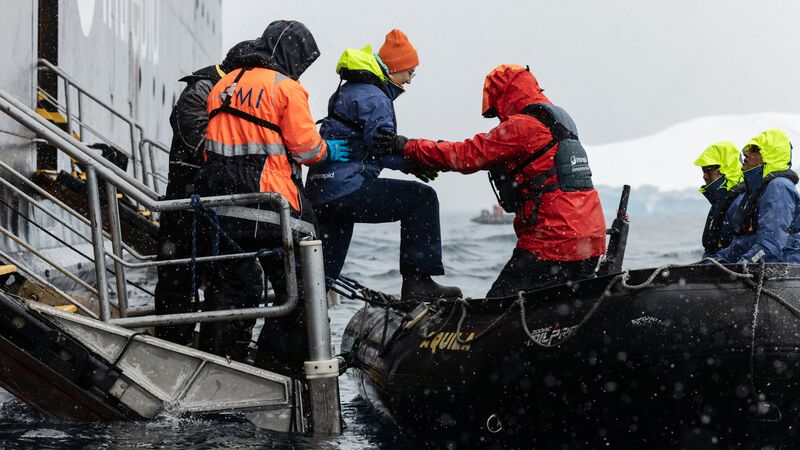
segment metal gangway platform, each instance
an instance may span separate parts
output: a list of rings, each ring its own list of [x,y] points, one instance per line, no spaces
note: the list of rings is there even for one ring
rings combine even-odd
[[[341,361],[332,354],[321,246],[310,224],[291,218],[289,203],[277,193],[259,193],[202,198],[199,203],[219,215],[247,218],[280,226],[287,291],[282,304],[250,308],[163,315],[128,308],[126,270],[172,264],[191,264],[231,258],[252,258],[265,254],[256,252],[158,261],[154,255],[142,255],[124,242],[120,226],[118,194],[122,194],[144,210],[155,212],[191,210],[198,205],[190,199],[162,200],[154,188],[158,185],[153,168],[140,167],[139,176],[132,176],[68,133],[0,89],[0,110],[86,169],[88,218],[47,193],[6,163],[0,161],[2,187],[51,218],[55,223],[91,244],[96,285],[71,277],[96,299],[96,310],[56,287],[11,254],[0,250],[0,260],[17,266],[19,273],[65,304],[75,305],[76,313],[46,305],[35,296],[7,295],[0,290],[0,299],[8,302],[8,335],[0,336],[9,352],[17,358],[31,356],[30,368],[45,362],[13,342],[15,319],[31,320],[53,329],[63,341],[76,342],[113,375],[113,382],[85,394],[127,412],[112,418],[151,419],[165,410],[181,414],[201,414],[240,410],[257,426],[279,431],[296,431],[327,435],[341,433],[338,381]],[[303,300],[310,345],[303,378],[295,379],[147,335],[140,331],[147,327],[277,317],[289,314]],[[0,226],[0,233],[27,252],[44,260],[66,275],[66,271],[16,234]],[[42,404],[47,398],[25,398],[22,379],[0,380],[0,384],[38,409],[49,412]],[[296,253],[302,273],[304,298],[299,299]],[[6,371],[3,366],[14,359],[1,355],[0,379]],[[278,212],[262,210],[260,204],[271,204]],[[74,223],[82,223],[91,232],[85,235]],[[109,225],[107,232],[103,230],[103,212]],[[108,273],[112,273],[116,282],[109,283]]]

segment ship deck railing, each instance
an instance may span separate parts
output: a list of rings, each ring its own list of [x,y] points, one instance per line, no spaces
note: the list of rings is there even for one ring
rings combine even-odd
[[[166,161],[169,153],[167,146],[145,136],[144,128],[138,121],[93,94],[63,70],[46,59],[40,58],[37,63],[37,69],[54,75],[62,84],[63,105],[53,94],[39,86],[38,94],[48,104],[64,115],[66,130],[71,136],[75,130],[80,141],[87,142],[89,133],[104,143],[124,153],[131,162],[133,177],[159,193],[166,185],[167,179],[156,170],[159,159]],[[84,100],[90,100],[93,104],[120,121],[127,130],[128,143],[120,144],[87,123],[84,112],[90,105],[84,105]]]
[[[170,324],[180,324],[284,316],[293,310],[298,300],[294,234],[298,233],[312,238],[312,227],[291,217],[289,203],[281,196],[274,193],[257,193],[219,196],[203,198],[201,203],[207,208],[216,209],[218,214],[245,214],[257,220],[280,226],[287,287],[286,301],[280,305],[221,311],[209,311],[181,314],[129,317],[125,268],[145,268],[168,264],[190,264],[190,259],[156,260],[155,255],[141,255],[122,242],[117,192],[121,192],[153,212],[193,210],[192,199],[161,200],[158,193],[150,187],[99,155],[70,134],[62,130],[4,91],[0,89],[0,109],[40,138],[54,146],[85,167],[88,192],[89,218],[83,216],[37,186],[6,163],[0,161],[0,167],[18,184],[35,191],[58,209],[76,218],[91,230],[91,235],[87,236],[47,209],[45,205],[8,180],[0,178],[0,183],[35,207],[44,211],[59,224],[92,245],[97,288],[74,276],[66,275],[67,271],[7,229],[0,227],[0,232],[30,252],[38,256],[96,296],[99,302],[99,318],[106,322],[130,328]],[[120,317],[112,319],[107,284],[106,258],[110,258],[114,265],[117,305]],[[103,232],[101,214],[100,183],[105,183],[106,204],[109,221],[109,232]],[[198,257],[195,262],[203,262],[236,258],[254,258],[255,252]],[[277,213],[247,206],[266,202],[275,206]],[[131,262],[122,256],[124,251],[140,262]],[[111,252],[106,249],[106,240],[111,242]],[[66,301],[76,304],[67,296]]]

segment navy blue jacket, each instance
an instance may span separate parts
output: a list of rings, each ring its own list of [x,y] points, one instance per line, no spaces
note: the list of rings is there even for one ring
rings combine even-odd
[[[752,261],[759,252],[763,252],[764,262],[779,262],[800,263],[800,200],[800,195],[795,186],[797,178],[776,177],[770,180],[759,197],[757,194],[763,181],[763,166],[746,171],[744,175],[747,191],[738,209],[734,221],[734,229],[740,229],[740,234],[735,237],[730,246],[718,252],[715,258],[724,262]],[[745,212],[747,204],[755,200],[755,215],[753,219],[754,230],[750,230]]]
[[[346,139],[352,151],[349,162],[326,161],[309,168],[305,189],[306,196],[312,205],[325,204],[358,190],[365,180],[375,180],[383,168],[402,170],[412,168],[401,156],[391,155],[381,156],[381,152],[373,145],[373,138],[379,128],[386,127],[396,132],[396,119],[393,102],[403,91],[389,82],[383,83],[375,76],[374,82],[348,81],[329,100],[329,111],[341,116],[363,128],[363,130],[355,129],[332,117],[331,114],[323,120],[320,133],[324,139]]]
[[[704,257],[712,256],[723,248],[729,246],[733,238],[733,222],[740,203],[745,194],[745,185],[741,183],[729,191],[726,187],[726,178],[723,175],[705,188],[703,194],[711,204],[702,238],[704,249]]]

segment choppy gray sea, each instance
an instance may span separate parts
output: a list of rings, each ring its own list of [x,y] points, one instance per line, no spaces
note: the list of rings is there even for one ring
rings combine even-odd
[[[258,429],[238,414],[223,414],[211,417],[185,418],[166,415],[150,422],[99,424],[73,424],[42,416],[4,391],[0,390],[0,449],[141,449],[164,448],[220,449],[224,448],[247,449],[267,448],[284,449],[400,449],[415,448],[395,427],[379,420],[373,416],[367,403],[359,396],[353,379],[346,374],[341,380],[341,397],[346,429],[342,436],[330,439],[316,439],[304,436],[290,436]],[[438,280],[443,283],[459,285],[465,294],[472,297],[482,297],[510,255],[515,243],[511,225],[482,225],[470,222],[470,217],[478,214],[450,213],[442,216],[443,250],[447,275]],[[701,259],[700,237],[705,218],[701,215],[664,215],[631,216],[631,225],[624,267],[629,268],[646,268],[668,263],[689,263]],[[358,280],[365,285],[391,293],[399,292],[401,280],[398,268],[399,240],[399,224],[358,225],[343,273]],[[331,312],[333,339],[338,345],[348,320],[362,304],[344,298]],[[152,288],[155,272],[141,275]]]

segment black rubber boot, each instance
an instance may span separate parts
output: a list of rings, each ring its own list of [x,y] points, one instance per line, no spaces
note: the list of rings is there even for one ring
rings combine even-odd
[[[432,300],[444,298],[452,299],[460,297],[462,294],[460,288],[453,286],[447,286],[441,285],[432,280],[429,275],[403,275],[403,283],[400,297],[404,300],[420,299],[418,300]]]

